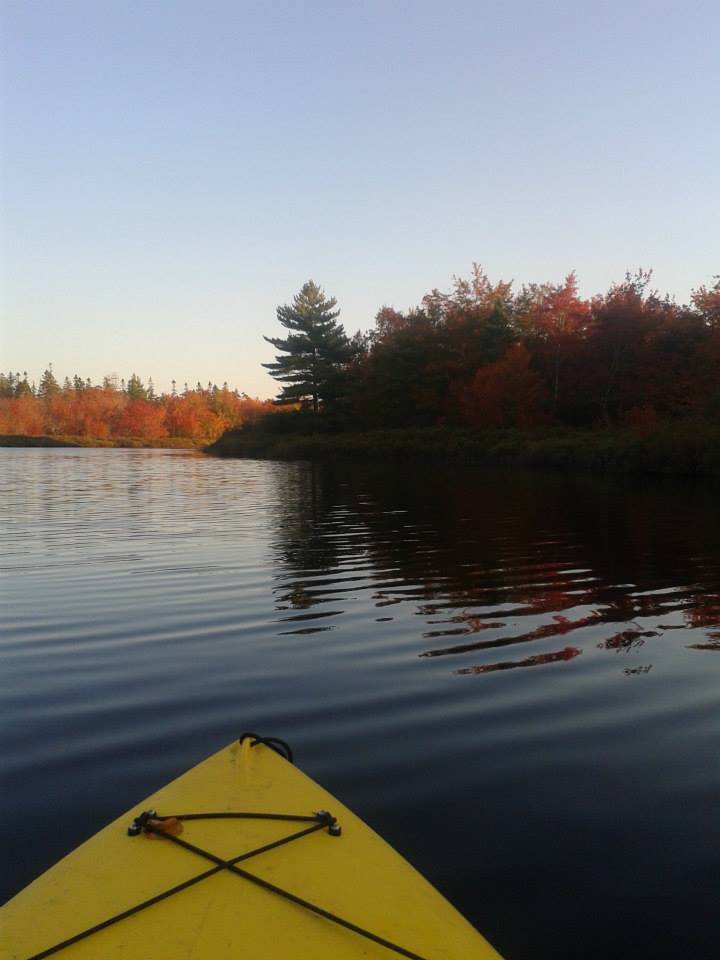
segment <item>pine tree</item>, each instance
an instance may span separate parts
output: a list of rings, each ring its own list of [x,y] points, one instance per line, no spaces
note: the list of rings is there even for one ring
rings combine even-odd
[[[128,396],[131,400],[146,400],[148,396],[147,391],[142,382],[139,376],[133,373],[127,383],[126,391]]]
[[[326,298],[324,291],[312,281],[308,281],[294,298],[293,304],[277,307],[277,319],[290,333],[286,339],[263,337],[284,355],[276,356],[275,362],[263,364],[274,378],[283,385],[276,403],[310,403],[314,414],[318,413],[321,402],[334,399],[337,393],[338,377],[343,367],[351,358],[352,349],[342,325],[336,321],[340,311],[335,309],[337,302],[335,298]]]
[[[27,370],[23,374],[23,378],[20,382],[19,378],[15,390],[15,396],[17,397],[33,395],[33,391],[28,381]]]
[[[0,397],[7,398],[12,398],[15,394],[15,378],[11,371],[9,374],[0,373]]]
[[[60,392],[60,387],[54,375],[51,363],[48,367],[44,372],[40,380],[38,392],[41,397],[47,398]]]

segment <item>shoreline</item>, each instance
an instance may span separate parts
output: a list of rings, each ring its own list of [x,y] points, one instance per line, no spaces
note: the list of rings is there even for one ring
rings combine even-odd
[[[158,439],[136,438],[125,438],[103,439],[71,436],[27,435],[0,435],[0,447],[35,448],[108,448],[131,449],[202,449],[202,445],[185,438],[164,438]]]
[[[492,467],[521,467],[622,473],[691,476],[720,476],[720,425],[697,420],[666,423],[645,434],[621,429],[573,430],[561,428],[541,431],[481,430],[442,427],[410,429],[391,429],[359,432],[271,433],[255,428],[228,431],[211,444],[202,446],[186,438],[131,438],[95,439],[67,436],[0,435],[0,447],[43,448],[189,449],[212,456],[241,459],[292,460],[404,460],[420,462],[430,459]]]
[[[476,430],[447,428],[401,429],[364,432],[271,435],[255,430],[229,431],[202,451],[220,457],[287,460],[366,459],[404,459],[417,461],[440,458],[452,462],[505,467],[509,466],[588,470],[617,473],[639,473],[720,476],[720,425],[697,421],[679,421],[663,425],[645,434],[619,429],[597,430],[573,430],[561,429],[532,432],[509,430]]]

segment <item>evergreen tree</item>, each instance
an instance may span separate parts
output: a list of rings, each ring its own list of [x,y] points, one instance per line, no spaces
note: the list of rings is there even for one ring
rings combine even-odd
[[[28,380],[28,376],[27,371],[24,371],[22,381],[18,381],[15,392],[15,396],[19,397],[24,396],[33,396],[33,390]]]
[[[51,363],[48,367],[44,372],[40,380],[38,391],[40,397],[47,398],[60,392],[60,387],[54,375]]]
[[[343,327],[336,321],[340,311],[335,309],[337,302],[335,298],[326,298],[324,291],[312,281],[308,281],[294,298],[293,304],[277,307],[277,319],[290,333],[286,339],[263,337],[284,355],[278,355],[273,363],[262,364],[283,385],[276,403],[311,403],[313,412],[317,415],[321,402],[336,399],[343,366],[351,359],[352,349]]]
[[[12,398],[15,394],[15,379],[13,373],[9,372],[8,374],[0,373],[0,397],[7,398]]]
[[[128,380],[126,390],[128,397],[132,400],[146,400],[148,397],[148,393],[141,380],[134,372]]]

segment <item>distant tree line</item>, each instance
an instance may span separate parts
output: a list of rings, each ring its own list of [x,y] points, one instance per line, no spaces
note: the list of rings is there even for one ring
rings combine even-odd
[[[650,288],[651,274],[641,270],[592,298],[581,298],[573,272],[560,283],[526,284],[514,293],[511,282],[492,282],[477,264],[469,279],[455,278],[448,292],[432,289],[417,306],[403,312],[385,305],[378,311],[373,330],[348,337],[339,321],[336,301],[310,280],[291,303],[277,308],[277,318],[288,336],[264,338],[279,351],[274,362],[265,365],[282,386],[276,401],[261,401],[211,383],[157,395],[151,379],[145,385],[134,372],[126,382],[110,375],[99,386],[76,375],[59,384],[50,365],[35,386],[21,373],[0,374],[0,434],[70,436],[110,440],[118,438],[186,438],[200,444],[213,441],[226,430],[256,422],[275,430],[364,430],[445,425],[531,429],[555,426],[581,428],[620,426],[648,432],[660,421],[698,417],[720,422],[720,279],[693,292],[690,304],[680,304]],[[267,419],[264,415],[281,409],[295,411],[292,416]]]
[[[151,378],[146,385],[134,372],[126,382],[114,376],[105,377],[101,386],[76,375],[59,383],[50,364],[37,385],[29,383],[27,374],[0,372],[0,434],[36,436],[62,436],[101,440],[128,438],[159,440],[166,438],[183,438],[198,443],[209,443],[230,427],[236,427],[274,409],[271,401],[261,401],[230,389],[225,383],[222,387],[209,383],[205,388],[199,382],[192,390],[186,383],[179,393],[174,382],[170,393],[156,394]]]
[[[573,272],[561,283],[529,284],[514,292],[509,282],[492,283],[477,264],[469,279],[455,279],[448,293],[433,289],[418,306],[405,311],[383,306],[371,331],[349,339],[338,321],[334,303],[312,281],[304,286],[291,305],[278,308],[278,319],[290,332],[287,338],[267,338],[280,352],[269,371],[284,385],[277,401],[298,400],[308,411],[293,418],[299,425],[313,421],[316,429],[411,427],[447,425],[528,429],[557,425],[575,427],[622,426],[648,431],[660,420],[703,416],[720,422],[720,282],[694,290],[690,304],[682,305],[650,288],[651,274],[642,270],[588,300],[580,296]]]

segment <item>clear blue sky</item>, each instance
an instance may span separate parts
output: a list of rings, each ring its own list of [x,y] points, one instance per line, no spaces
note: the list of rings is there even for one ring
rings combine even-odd
[[[296,0],[2,0],[2,331],[0,370],[26,370],[35,379],[51,360],[58,376],[138,373],[166,389],[172,380],[227,382],[253,395],[271,396],[276,385],[258,366],[274,354],[261,336],[279,334],[274,312],[310,277],[338,298],[347,332],[370,328],[380,305],[412,306],[434,285],[443,288],[479,260],[493,279],[558,280],[575,268],[584,295],[600,292],[638,266],[654,268],[656,287],[683,300],[720,270],[720,3],[694,0],[558,0],[554,2],[412,0]]]

